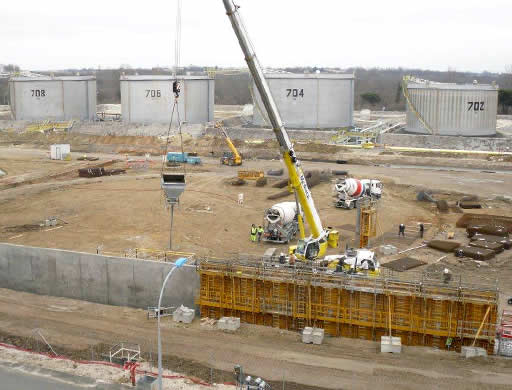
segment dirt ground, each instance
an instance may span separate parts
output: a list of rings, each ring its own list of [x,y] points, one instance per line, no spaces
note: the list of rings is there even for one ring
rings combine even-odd
[[[220,383],[233,380],[231,373],[235,364],[241,364],[248,374],[261,376],[279,388],[284,380],[286,389],[367,389],[371,388],[386,389],[436,388],[467,389],[508,389],[512,380],[512,360],[491,357],[469,361],[461,358],[459,354],[418,347],[403,347],[402,355],[379,354],[377,343],[367,341],[342,338],[327,338],[322,345],[308,345],[301,343],[299,334],[282,330],[245,324],[235,333],[222,332],[201,324],[197,318],[191,325],[176,324],[166,317],[163,321],[163,339],[164,363],[170,370],[210,380],[210,367],[214,368],[213,381]],[[34,335],[33,328],[39,328],[46,339],[58,353],[68,354],[76,358],[96,358],[107,350],[106,346],[122,341],[139,343],[147,358],[155,362],[156,340],[156,322],[147,319],[143,310],[109,306],[68,299],[42,296],[0,289],[0,338],[10,343],[37,345],[43,350],[44,345],[40,338]]]
[[[0,168],[8,174],[0,178],[0,241],[17,244],[116,254],[131,253],[136,248],[167,249],[169,237],[169,216],[160,187],[161,159],[156,156],[146,162],[144,157],[128,156],[139,161],[127,163],[127,147],[135,154],[143,154],[146,146],[159,150],[162,142],[149,137],[110,144],[111,152],[93,153],[102,162],[119,159],[111,168],[127,168],[125,175],[86,179],[77,177],[76,168],[94,164],[75,160],[83,153],[73,153],[72,161],[50,161],[45,142],[21,141],[16,145],[6,140],[0,147]],[[188,327],[166,323],[165,340],[169,368],[178,372],[209,372],[208,367],[214,367],[226,382],[235,364],[241,363],[247,371],[277,382],[283,381],[324,388],[364,389],[369,387],[383,389],[434,388],[473,389],[504,389],[512,383],[511,360],[495,359],[464,361],[456,354],[409,346],[401,356],[379,355],[376,343],[350,339],[328,339],[324,346],[301,345],[298,334],[262,327],[243,325],[239,333],[229,334],[202,327],[196,322]],[[447,231],[455,231],[457,240],[467,242],[463,230],[453,228],[460,212],[440,213],[432,203],[417,202],[417,190],[430,189],[438,199],[446,199],[451,205],[464,194],[480,196],[484,208],[475,212],[512,216],[512,208],[507,199],[497,201],[496,196],[512,196],[512,177],[506,163],[477,159],[470,161],[483,163],[487,169],[467,169],[466,160],[415,156],[385,156],[389,164],[372,165],[379,152],[354,151],[347,154],[355,164],[340,164],[304,161],[304,170],[348,170],[353,177],[380,179],[384,184],[384,195],[378,206],[378,237],[371,242],[374,247],[390,242],[402,250],[423,244],[416,230],[419,221],[428,225],[425,239],[444,238]],[[197,167],[186,166],[187,187],[174,214],[173,249],[205,256],[227,257],[242,254],[261,255],[269,245],[249,242],[250,223],[262,224],[264,210],[277,202],[265,198],[281,190],[268,186],[257,188],[252,182],[239,188],[228,183],[236,174],[237,168],[220,166],[217,158],[202,156],[203,164]],[[141,343],[146,352],[155,350],[155,326],[138,310],[0,290],[0,330],[3,338],[32,337],[33,328],[41,328],[52,343],[66,350],[87,350],[100,344],[128,341]],[[445,254],[422,247],[407,254],[429,263],[412,272],[448,267],[458,276],[476,283],[499,284],[502,306],[512,294],[512,256],[506,251],[484,265],[449,256],[437,262]],[[313,187],[312,193],[324,225],[341,230],[341,248],[354,244],[355,211],[336,209],[332,204],[332,181]],[[278,160],[248,160],[244,161],[243,169],[269,170],[282,167]],[[51,216],[58,217],[59,226],[39,228],[38,224]],[[397,239],[397,225],[404,222],[408,228],[406,239]],[[225,148],[225,144],[210,142],[207,147],[219,154]],[[244,206],[237,204],[238,193],[244,193]],[[76,143],[85,145],[85,139],[75,136]],[[97,138],[87,138],[87,142],[99,142]],[[395,257],[379,258],[385,263]],[[340,250],[330,249],[330,255]]]

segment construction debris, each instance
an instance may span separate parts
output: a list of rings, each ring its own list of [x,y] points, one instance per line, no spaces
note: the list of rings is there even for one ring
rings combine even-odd
[[[505,237],[498,236],[492,235],[488,235],[477,233],[471,237],[470,240],[473,241],[483,241],[500,243],[503,247],[507,250],[511,249],[512,245],[512,239]]]
[[[463,209],[481,209],[482,207],[482,206],[479,202],[471,201],[459,201],[458,204],[459,207]]]
[[[238,173],[238,177],[239,179],[248,180],[256,180],[260,178],[264,177],[264,172],[259,170],[239,170]]]
[[[127,170],[123,169],[106,169],[102,167],[92,167],[90,168],[82,168],[78,170],[79,176],[80,177],[84,177],[88,178],[106,176],[110,176],[114,175],[125,174]]]
[[[483,348],[476,347],[470,346],[464,346],[462,347],[461,348],[461,355],[466,358],[472,358],[482,356],[487,357],[487,351]]]
[[[418,267],[426,264],[426,262],[414,258],[408,257],[404,257],[384,264],[381,264],[382,266],[393,270],[399,272],[401,272]]]
[[[504,248],[502,244],[495,242],[490,242],[479,240],[477,241],[472,241],[467,245],[474,247],[493,250],[496,254],[499,253],[503,252]]]
[[[444,212],[448,212],[449,210],[448,204],[446,200],[438,200],[435,202],[437,207],[439,211]]]
[[[245,180],[240,178],[235,178],[231,180],[230,184],[234,186],[241,186],[247,184]]]
[[[379,248],[380,253],[384,255],[392,255],[397,253],[398,251],[397,247],[392,245],[381,245]]]
[[[267,175],[270,176],[282,176],[284,172],[284,170],[282,167],[281,169],[273,170],[272,169],[267,171]]]
[[[308,344],[313,344],[320,345],[323,343],[324,335],[324,329],[311,327],[305,327],[302,332],[302,342]]]
[[[256,187],[264,187],[267,183],[268,181],[266,177],[261,177],[257,179],[255,183]]]
[[[273,188],[283,188],[287,186],[289,181],[288,179],[284,179],[277,182],[272,185]]]
[[[176,322],[180,322],[188,324],[192,322],[194,318],[195,314],[195,310],[193,309],[188,308],[182,305],[174,311],[173,316],[173,320]]]
[[[419,191],[417,194],[416,198],[418,201],[422,201],[435,202],[435,199],[433,198],[432,194],[426,191]]]
[[[470,238],[476,234],[476,233],[485,234],[504,237],[508,237],[509,230],[506,226],[495,224],[470,224],[466,229],[467,233]]]
[[[385,336],[381,336],[381,353],[401,353],[401,338],[399,337]]]
[[[480,214],[470,213],[466,213],[457,221],[456,226],[460,228],[466,228],[472,225],[498,225],[506,227],[509,233],[512,233],[512,217],[502,216],[498,215]]]
[[[221,317],[217,322],[217,328],[220,330],[224,330],[235,331],[240,328],[240,318],[236,317]]]
[[[476,260],[485,261],[490,259],[494,257],[495,253],[493,250],[489,249],[477,248],[469,246],[466,246],[455,249],[455,257],[468,257]]]
[[[98,161],[99,159],[99,157],[96,157],[84,155],[77,158],[78,161]]]
[[[432,248],[435,249],[445,252],[453,252],[453,251],[461,246],[461,243],[455,241],[437,240],[431,240],[427,245]]]

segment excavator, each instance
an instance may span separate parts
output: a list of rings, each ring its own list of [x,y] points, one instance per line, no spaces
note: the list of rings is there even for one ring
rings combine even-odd
[[[225,165],[234,166],[238,166],[242,165],[242,158],[240,154],[220,122],[215,123],[215,128],[219,129],[219,130],[225,139],[227,144],[231,151],[229,152],[224,152],[224,153],[220,160],[221,164]]]
[[[295,256],[301,261],[313,261],[324,255],[328,247],[338,248],[339,233],[334,230],[324,228],[316,208],[301,165],[283,123],[258,59],[249,39],[238,11],[239,7],[234,4],[232,0],[223,0],[226,11],[239,42],[249,69],[261,98],[271,125],[279,144],[281,154],[289,175],[290,185],[295,194],[296,201],[300,206],[311,232],[310,236],[306,237],[304,222],[302,214],[298,212],[300,238],[294,250]]]

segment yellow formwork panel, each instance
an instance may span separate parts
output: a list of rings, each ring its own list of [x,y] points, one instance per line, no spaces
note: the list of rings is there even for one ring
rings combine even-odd
[[[271,272],[252,269],[244,266],[201,264],[199,268],[201,284],[197,300],[203,317],[237,316],[244,322],[299,331],[306,326],[323,327],[328,335],[376,340],[380,340],[380,336],[389,334],[390,330],[393,336],[401,336],[403,345],[422,345],[445,349],[447,338],[452,339],[451,349],[472,343],[489,307],[490,312],[476,343],[492,353],[497,315],[497,291],[484,289],[437,285],[428,285],[410,282],[363,278],[334,277],[325,275],[291,276],[282,271]]]

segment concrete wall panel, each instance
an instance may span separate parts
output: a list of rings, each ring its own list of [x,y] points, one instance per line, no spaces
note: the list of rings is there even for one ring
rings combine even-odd
[[[81,288],[80,265],[80,256],[69,256],[65,253],[56,253],[56,269],[54,285],[54,294],[58,296],[65,296],[71,298],[78,299],[82,299]]]
[[[133,262],[128,262],[123,259],[110,258],[108,261],[108,278],[109,276],[108,292],[109,304],[121,306],[135,306],[136,300],[135,294],[134,271],[134,266]]]
[[[104,257],[87,254],[81,254],[80,258],[81,274],[81,293],[82,297],[81,299],[97,303],[108,304],[108,284],[107,261]]]
[[[54,249],[38,248],[0,243],[0,287],[41,294],[85,300],[98,303],[146,308],[157,304],[162,282],[173,264],[129,258],[121,258]],[[166,288],[163,300],[163,305],[176,306],[183,304],[194,307],[194,295],[199,287],[199,278],[194,268],[181,268],[176,270]]]

